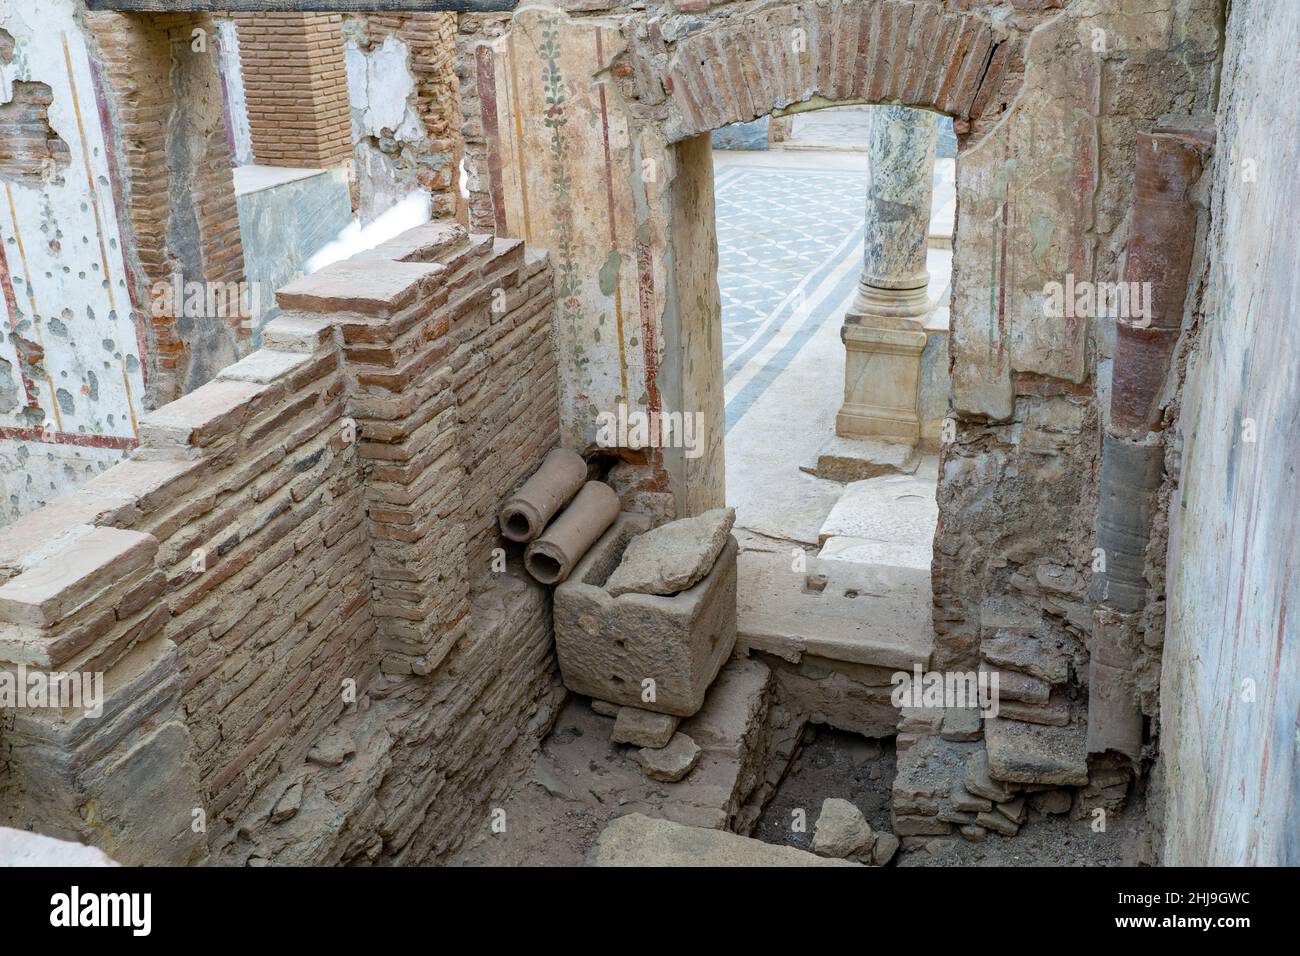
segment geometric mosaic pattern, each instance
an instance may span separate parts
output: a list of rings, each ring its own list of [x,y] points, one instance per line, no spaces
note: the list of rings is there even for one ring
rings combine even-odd
[[[862,225],[865,207],[865,176],[860,171],[788,169],[763,166],[726,168],[716,177],[715,194],[719,260],[718,281],[721,292],[724,364],[728,362],[805,278],[828,264],[847,237]]]

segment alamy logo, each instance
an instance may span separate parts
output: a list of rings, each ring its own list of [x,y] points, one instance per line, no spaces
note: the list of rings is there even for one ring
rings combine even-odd
[[[629,411],[627,406],[620,403],[617,412],[602,412],[597,417],[597,444],[604,448],[640,449],[649,447],[668,448],[682,448],[687,459],[699,458],[703,452],[704,413]]]
[[[81,709],[86,716],[97,718],[103,716],[104,676],[102,672],[62,672],[28,671],[25,665],[19,664],[14,671],[0,670],[0,710],[13,709]]]
[[[894,689],[891,694],[891,701],[896,708],[957,709],[978,709],[984,718],[996,717],[999,711],[999,674],[995,671],[935,671],[925,672],[918,663],[911,673],[900,671],[890,676]]]
[[[1150,282],[1106,282],[1076,281],[1073,274],[1067,274],[1064,282],[1047,282],[1043,288],[1043,315],[1049,318],[1115,318],[1129,320],[1134,327],[1147,328],[1152,320],[1152,287]]]
[[[151,893],[81,893],[78,886],[73,885],[69,893],[58,893],[51,897],[52,910],[49,923],[55,927],[130,927],[136,937],[148,936],[151,931]]]
[[[261,292],[259,282],[184,281],[182,273],[173,271],[170,281],[155,282],[151,289],[151,313],[154,317],[181,316],[192,318],[256,319],[261,311]]]

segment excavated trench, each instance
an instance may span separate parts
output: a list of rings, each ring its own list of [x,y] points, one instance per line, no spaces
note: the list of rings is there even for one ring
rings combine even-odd
[[[747,659],[733,658],[721,672],[701,712],[680,727],[702,746],[699,761],[683,779],[673,782],[649,778],[637,759],[638,747],[611,741],[615,717],[595,712],[591,700],[572,693],[531,765],[523,768],[514,788],[493,808],[500,825],[471,838],[453,861],[454,865],[577,865],[593,861],[601,834],[615,819],[633,814],[689,826],[692,832],[727,831],[770,845],[809,850],[824,801],[833,797],[854,804],[877,834],[895,832],[899,804],[899,766],[908,760],[898,749],[898,735],[869,736],[811,720],[809,714],[824,702],[798,699],[798,684],[783,679],[764,654]],[[1057,814],[1030,802],[1014,837],[987,831],[975,839],[963,838],[959,827],[944,835],[902,836],[900,848],[885,865],[1133,865],[1138,857],[1144,813],[1140,796],[1107,813],[1105,829],[1098,831],[1091,815],[1078,808]],[[698,862],[710,862],[705,847]]]

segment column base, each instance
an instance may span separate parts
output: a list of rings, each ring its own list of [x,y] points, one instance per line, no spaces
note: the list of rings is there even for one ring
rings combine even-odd
[[[853,302],[846,316],[846,321],[853,321],[857,324],[885,328],[922,328],[934,305],[928,295],[928,285],[907,289],[889,289],[876,287],[860,282]]]

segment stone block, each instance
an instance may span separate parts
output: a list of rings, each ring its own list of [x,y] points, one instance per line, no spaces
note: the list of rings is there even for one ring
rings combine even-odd
[[[979,744],[946,741],[933,735],[920,738],[898,757],[897,770],[892,789],[895,812],[937,814],[953,792],[959,789],[967,763],[973,753],[982,749]]]
[[[981,663],[979,670],[987,672],[996,672],[998,680],[998,697],[1002,707],[1008,701],[1017,701],[1028,704],[1045,704],[1049,701],[1052,685],[1045,681],[1014,671],[991,667]]]
[[[1055,789],[1028,794],[1028,800],[1029,806],[1039,813],[1046,815],[1057,815],[1069,813],[1073,802],[1073,796],[1070,791],[1062,789]]]
[[[635,758],[647,776],[653,779],[670,783],[680,781],[693,770],[700,760],[701,748],[687,734],[675,733],[665,747],[644,747],[636,752]]]
[[[268,322],[262,329],[262,341],[264,349],[288,352],[311,353],[330,340],[334,323],[326,318],[308,315],[285,313]]]
[[[988,760],[986,750],[982,747],[972,753],[967,763],[963,780],[966,791],[973,795],[995,802],[1001,802],[1011,799],[1016,788],[989,776]]]
[[[982,797],[973,795],[960,786],[954,785],[954,789],[950,795],[950,801],[954,809],[962,812],[971,813],[987,812],[993,809],[994,804],[992,800]]]
[[[900,815],[895,812],[894,819],[894,833],[900,837],[919,836],[938,836],[950,834],[952,830],[952,825],[935,817],[925,816]]]
[[[412,303],[431,282],[446,270],[441,265],[371,259],[358,261],[348,260],[330,265],[311,275],[296,280],[279,289],[276,296],[280,309],[327,314],[345,312],[374,316],[387,316]]]
[[[940,734],[945,740],[966,742],[980,739],[982,732],[981,712],[975,708],[949,708],[944,713]]]
[[[189,447],[206,447],[239,429],[251,411],[253,400],[267,390],[267,386],[258,383],[239,381],[211,381],[179,399],[143,416],[140,420],[140,437],[142,447],[174,449]]]
[[[920,457],[914,446],[898,443],[845,437],[836,435],[818,450],[815,465],[801,468],[822,478],[844,482],[855,482],[894,473],[914,474],[919,467]]]
[[[313,359],[309,354],[301,352],[293,352],[265,349],[259,349],[234,364],[222,369],[217,376],[218,381],[234,381],[258,384],[267,384],[301,369],[308,365]]]
[[[734,509],[722,508],[670,522],[639,535],[630,542],[619,565],[605,584],[606,590],[613,596],[629,593],[672,595],[687,589],[704,577],[712,568],[729,537],[735,517]]]
[[[663,748],[668,744],[677,728],[678,718],[633,707],[619,707],[611,737],[614,743],[623,743],[648,748]]]
[[[68,547],[47,555],[32,567],[0,587],[0,620],[14,624],[48,628],[113,584],[151,565],[158,548],[158,541],[150,535],[111,528],[94,528],[70,542]]]
[[[1082,786],[1088,783],[1084,722],[1078,721],[1066,727],[1041,726],[1000,718],[993,718],[985,722],[989,775],[996,780],[1019,783]]]
[[[977,817],[977,825],[988,830],[992,830],[1005,836],[1015,836],[1019,829],[1018,825],[998,812],[979,813]]]
[[[1069,678],[1069,660],[1063,650],[1051,643],[1049,639],[1039,638],[1023,633],[998,630],[993,636],[984,638],[981,642],[981,654],[985,661],[995,666],[1015,670],[1051,684],[1064,684]]]
[[[933,640],[930,570],[896,567],[868,567],[842,561],[809,559],[805,570],[793,573],[788,554],[748,551],[740,556],[740,590],[738,598],[740,645],[796,663],[806,652],[831,661],[852,663],[896,671],[929,666]],[[809,576],[825,575],[827,583],[819,591],[805,586]]]
[[[1049,703],[1027,703],[1007,700],[1000,703],[998,716],[1028,723],[1057,726],[1067,726],[1072,719],[1069,704],[1063,694],[1058,693],[1053,695]]]
[[[670,596],[631,593],[612,597],[604,586],[634,536],[648,529],[649,518],[624,512],[554,591],[554,615],[557,657],[564,685],[576,693],[640,709],[688,718],[702,707],[706,691],[736,643],[736,542],[731,536],[709,575],[687,590]],[[653,686],[653,700],[645,699]]]
[[[860,809],[849,801],[837,798],[829,798],[824,801],[814,828],[812,843],[813,852],[821,856],[844,858],[867,856],[874,847],[875,835]]]

